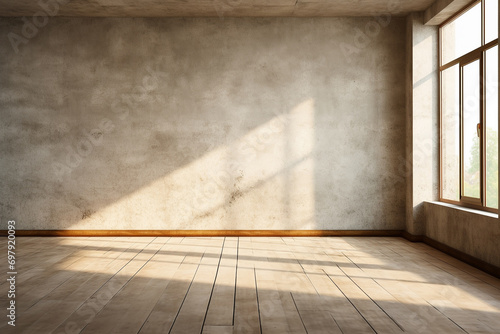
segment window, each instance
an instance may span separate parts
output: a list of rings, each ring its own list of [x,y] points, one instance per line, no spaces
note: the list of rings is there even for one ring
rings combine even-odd
[[[440,27],[440,106],[440,152],[441,160],[440,197],[442,201],[491,211],[498,212],[498,0],[482,0],[473,3]]]

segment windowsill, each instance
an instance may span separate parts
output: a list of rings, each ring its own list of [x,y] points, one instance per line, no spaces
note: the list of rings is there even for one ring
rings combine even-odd
[[[428,203],[435,205],[446,207],[460,211],[471,213],[484,216],[498,219],[498,214],[490,212],[465,207],[453,204],[437,201],[425,201]]]

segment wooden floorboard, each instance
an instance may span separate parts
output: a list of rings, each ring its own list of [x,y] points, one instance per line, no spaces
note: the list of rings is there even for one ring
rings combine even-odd
[[[379,237],[227,237],[215,236],[183,237],[149,236],[135,237],[23,237],[17,246],[17,320],[15,329],[4,320],[0,325],[0,333],[187,333],[191,334],[260,333],[500,333],[500,280],[424,244],[412,243],[401,238]],[[0,282],[0,308],[6,310],[8,284]],[[0,263],[0,271],[7,272],[6,261]]]
[[[241,334],[245,333],[250,334],[257,334],[261,332],[259,310],[257,294],[255,267],[254,261],[252,260],[253,256],[252,244],[249,238],[241,238],[238,241],[238,250],[236,286],[234,324],[234,333]]]

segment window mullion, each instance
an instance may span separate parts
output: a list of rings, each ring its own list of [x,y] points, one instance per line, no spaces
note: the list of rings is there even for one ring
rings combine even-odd
[[[486,137],[485,139],[486,132],[485,97],[486,78],[485,71],[485,51],[483,51],[480,58],[480,120],[480,161],[480,178],[481,182],[480,184],[481,202],[483,206],[486,206]]]
[[[485,1],[481,1],[481,46],[484,46],[486,37],[485,36],[486,32],[485,27]]]
[[[462,64],[459,64],[459,110],[460,114],[459,121],[459,129],[460,133],[459,138],[459,161],[460,161],[459,165],[460,175],[460,201],[463,202],[464,192],[464,160],[463,156],[464,148],[464,140],[463,136],[464,120],[464,105],[463,100],[464,102],[463,93],[463,69]]]

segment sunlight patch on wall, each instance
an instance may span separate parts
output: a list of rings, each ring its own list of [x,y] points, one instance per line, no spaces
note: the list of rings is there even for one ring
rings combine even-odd
[[[216,148],[169,174],[124,197],[89,217],[72,226],[76,229],[83,229],[95,225],[96,221],[103,224],[107,221],[122,221],[125,229],[313,229],[315,212],[314,173],[314,143],[315,139],[314,100],[308,99],[297,106],[287,114],[280,114],[234,141]]]

